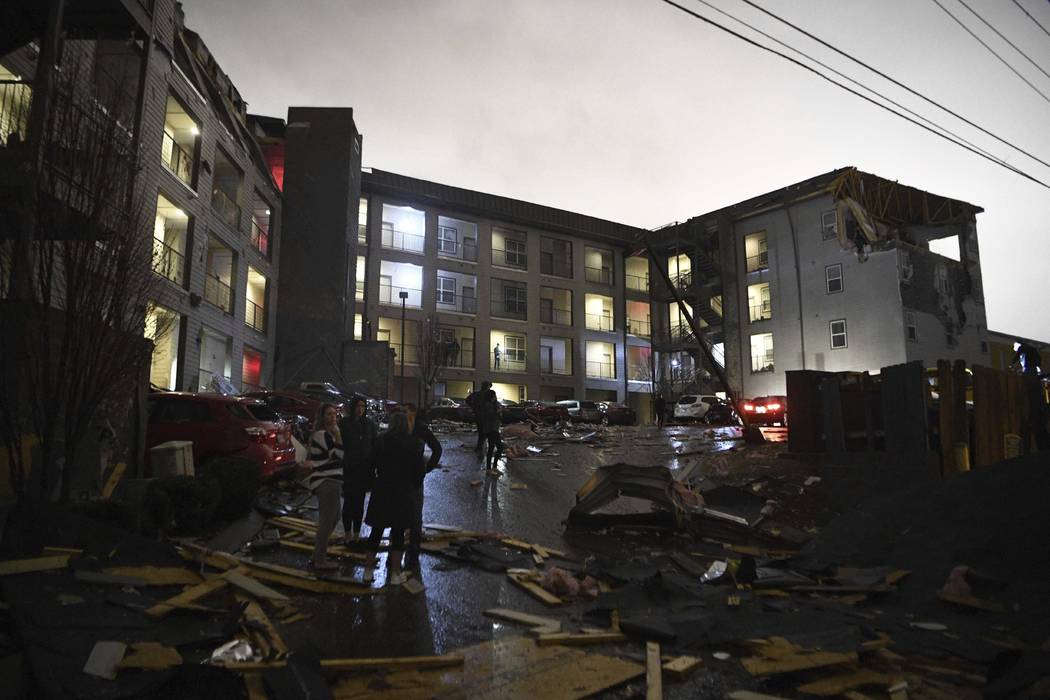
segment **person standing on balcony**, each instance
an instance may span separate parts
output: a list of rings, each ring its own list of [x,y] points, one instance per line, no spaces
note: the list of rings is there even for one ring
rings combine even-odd
[[[322,406],[309,441],[309,456],[302,466],[310,471],[304,481],[306,486],[315,493],[318,504],[318,515],[314,549],[309,565],[313,570],[328,571],[337,569],[338,565],[327,559],[328,542],[340,515],[340,501],[343,485],[343,448],[342,435],[338,422],[338,411],[334,404],[326,403]]]
[[[363,522],[365,494],[372,488],[375,472],[373,456],[377,433],[375,425],[366,414],[366,401],[360,397],[355,397],[351,403],[349,413],[339,424],[344,443],[343,470],[343,501],[342,518],[344,527],[346,542],[352,542],[358,540]]]
[[[493,351],[494,361],[494,369],[499,370],[500,366],[502,352],[499,345],[498,341]]]
[[[472,410],[477,431],[477,441],[475,451],[476,455],[480,458],[483,454],[485,438],[485,434],[482,428],[481,421],[482,404],[487,393],[491,386],[491,382],[486,380],[482,382],[480,389],[471,393],[464,401]]]

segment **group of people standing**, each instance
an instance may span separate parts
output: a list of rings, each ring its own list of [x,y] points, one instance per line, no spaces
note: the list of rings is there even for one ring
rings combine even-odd
[[[501,437],[502,417],[501,419],[502,407],[490,381],[484,381],[480,389],[470,394],[466,400],[467,405],[473,410],[478,434],[476,452],[479,458],[485,457],[485,467],[490,474],[497,476],[501,474],[498,468],[498,463],[503,451],[503,445]]]
[[[387,582],[398,586],[407,579],[404,569],[418,569],[422,537],[423,485],[426,474],[438,466],[442,452],[441,444],[426,424],[418,419],[415,405],[407,403],[390,416],[387,430],[381,433],[367,415],[364,398],[355,398],[350,405],[348,415],[341,418],[335,404],[323,404],[309,440],[309,456],[303,466],[308,472],[303,483],[316,494],[318,505],[317,535],[309,566],[316,571],[333,571],[339,566],[326,558],[329,542],[341,515],[347,544],[360,541],[364,523],[370,527],[367,546],[370,555],[364,566],[364,580],[371,583],[383,532],[390,528]],[[424,457],[427,446],[431,453],[428,461]],[[365,498],[371,492],[366,515]],[[409,531],[407,556],[405,531]]]

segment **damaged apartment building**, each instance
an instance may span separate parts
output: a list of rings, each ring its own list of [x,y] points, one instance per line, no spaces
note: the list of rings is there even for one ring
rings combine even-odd
[[[674,289],[668,287],[661,274],[653,275],[653,347],[674,392],[721,390],[701,359],[696,340],[681,310],[683,305],[696,318],[717,362],[723,363],[732,388],[740,396],[784,395],[786,370],[877,371],[882,367],[917,360],[930,368],[939,359],[962,359],[969,363],[988,364],[988,344],[976,226],[980,207],[913,188],[847,167],[651,232],[647,241]]]
[[[242,391],[269,383],[274,346],[274,294],[276,286],[280,197],[246,117],[246,104],[198,34],[185,27],[182,6],[173,0],[72,3],[5,2],[0,18],[0,170],[14,161],[3,156],[24,140],[44,35],[56,44],[62,81],[74,80],[78,111],[118,119],[139,166],[134,178],[147,224],[141,234],[152,237],[154,273],[161,280],[152,313],[170,317],[170,322],[147,317],[144,330],[155,345],[149,380],[157,388],[172,390],[214,390],[215,381]],[[49,27],[48,11],[53,5],[64,9]],[[166,328],[161,337],[151,337],[151,329]],[[119,115],[106,105],[120,104]]]

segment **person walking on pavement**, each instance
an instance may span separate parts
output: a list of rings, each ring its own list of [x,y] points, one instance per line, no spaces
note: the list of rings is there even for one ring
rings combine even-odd
[[[334,404],[322,404],[315,427],[309,441],[309,456],[302,466],[310,471],[303,483],[314,492],[318,503],[318,517],[314,548],[309,564],[310,568],[321,571],[338,570],[338,565],[328,560],[326,555],[330,537],[339,519],[343,472],[342,464],[344,454],[341,431],[338,422],[338,412]]]
[[[654,408],[656,420],[658,428],[662,429],[664,425],[666,410],[666,403],[664,398],[662,392],[658,392],[654,401]]]
[[[498,461],[502,455],[503,447],[500,431],[501,427],[501,413],[502,409],[495,392],[489,389],[482,405],[481,422],[481,428],[488,444],[486,464],[486,469],[490,475],[499,476]]]
[[[418,440],[409,432],[407,416],[403,411],[391,414],[388,430],[378,437],[376,454],[377,474],[367,509],[366,522],[371,528],[368,540],[369,555],[364,564],[364,582],[371,583],[381,539],[385,529],[390,528],[390,544],[387,560],[387,581],[390,585],[399,586],[407,579],[402,572],[402,556],[405,540],[405,530],[414,524],[414,514],[413,492],[418,469],[415,463],[422,448],[417,445]]]
[[[480,459],[483,455],[485,436],[481,426],[481,410],[485,395],[491,387],[491,382],[486,380],[482,382],[480,389],[471,393],[465,400],[468,406],[472,409],[474,416],[474,420],[477,431],[477,442],[475,450],[476,454]]]
[[[414,570],[419,569],[419,559],[422,542],[423,526],[424,482],[425,476],[439,466],[442,453],[442,446],[427,424],[418,419],[416,405],[407,402],[404,407],[408,423],[408,431],[416,440],[418,453],[414,462],[417,468],[415,475],[415,486],[412,494],[413,504],[413,518],[410,528],[408,547],[405,563],[406,568]],[[431,449],[430,459],[424,462],[424,447]]]
[[[365,495],[372,487],[375,475],[375,467],[373,455],[377,434],[377,430],[373,422],[366,414],[366,401],[360,397],[355,397],[351,402],[349,415],[341,420],[339,424],[344,446],[343,463],[343,505],[342,516],[346,543],[358,541],[363,521]]]

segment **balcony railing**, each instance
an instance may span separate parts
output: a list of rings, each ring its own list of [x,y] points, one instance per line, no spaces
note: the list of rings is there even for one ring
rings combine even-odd
[[[564,362],[549,362],[545,360],[541,360],[540,370],[541,374],[565,376],[572,376],[572,371],[571,366]]]
[[[693,272],[690,270],[673,273],[669,275],[672,284],[680,291],[687,291],[693,285]]]
[[[552,253],[541,253],[541,273],[554,276],[571,279],[573,275],[571,253],[566,258],[557,257]]]
[[[518,320],[527,320],[527,305],[526,301],[506,299],[492,299],[490,307],[490,314],[494,317],[506,318]]]
[[[612,284],[612,269],[605,267],[600,268],[586,267],[585,270],[585,277],[588,282],[610,285]]]
[[[541,323],[566,326],[572,326],[572,309],[552,307],[546,307],[541,304],[540,313],[540,317]]]
[[[175,283],[181,285],[183,281],[184,257],[178,250],[158,238],[154,238],[154,271]]]
[[[163,138],[162,160],[169,170],[185,184],[192,187],[192,155],[169,134],[165,130]],[[165,158],[164,151],[168,151]]]
[[[648,274],[644,275],[625,274],[625,282],[627,289],[637,291],[647,292],[649,289],[649,278]]]
[[[265,333],[266,327],[266,315],[265,308],[250,300],[246,300],[246,312],[245,321],[246,325],[261,333]]]
[[[611,331],[614,329],[613,317],[609,314],[596,314],[588,313],[586,316],[586,327],[588,330]]]
[[[629,381],[648,382],[652,380],[652,373],[649,367],[643,364],[629,364],[628,369],[628,377]]]
[[[508,372],[526,372],[526,361],[523,355],[512,357],[508,357],[508,353],[505,352],[501,355],[498,366],[496,363],[495,356],[492,356],[492,364],[491,368],[493,371]]]
[[[448,311],[475,314],[477,313],[477,298],[473,296],[466,296],[456,293],[439,291],[436,299],[436,303],[441,311]]]
[[[269,230],[259,225],[253,217],[250,238],[251,245],[257,249],[264,257],[269,257]]]
[[[401,306],[403,300],[399,297],[401,292],[406,292],[408,296],[404,301],[407,308],[421,308],[421,290],[416,288],[408,288],[394,285],[380,284],[379,295],[379,303],[385,305]]]
[[[30,83],[23,81],[0,81],[0,149],[18,143],[24,143],[27,138],[27,129],[32,90]],[[18,136],[12,137],[13,133]]]
[[[764,271],[768,269],[768,251],[761,251],[756,255],[746,257],[746,270],[748,273]]]
[[[208,302],[228,313],[232,312],[232,291],[231,286],[213,274],[207,274],[205,281],[204,299]]]
[[[407,232],[384,226],[382,230],[381,245],[384,248],[422,254],[424,250],[425,236],[419,234]]]
[[[752,364],[751,369],[752,373],[770,372],[774,372],[774,356],[772,351],[761,354],[752,354]]]
[[[473,349],[465,349],[461,348],[458,352],[452,354],[448,357],[446,367],[453,368],[465,368],[474,369],[474,353]]]
[[[417,346],[412,344],[408,344],[403,347],[400,343],[390,343],[390,347],[394,349],[395,353],[395,373],[401,372],[399,368],[402,360],[402,350],[404,353],[404,363],[407,365],[419,365],[419,350]]]
[[[358,245],[361,247],[367,247],[367,225],[358,224]]]
[[[589,378],[608,379],[616,379],[615,367],[614,363],[595,361],[587,361],[587,372],[586,376]]]
[[[764,300],[757,304],[749,305],[750,318],[750,322],[756,322],[766,320],[770,320],[772,317],[771,306],[771,300]]]
[[[365,301],[365,280],[355,280],[355,301]]]
[[[628,320],[627,332],[632,335],[647,338],[651,336],[651,325],[650,321],[630,318]]]
[[[223,190],[215,188],[212,193],[212,208],[228,226],[235,230],[239,230],[240,226],[241,212],[241,207]]]
[[[502,249],[492,248],[492,261],[493,265],[522,269],[527,269],[527,257],[526,253],[513,250],[510,251]]]

